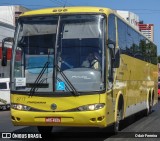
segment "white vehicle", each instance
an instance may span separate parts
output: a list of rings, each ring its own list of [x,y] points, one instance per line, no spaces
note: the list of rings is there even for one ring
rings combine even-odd
[[[10,79],[8,78],[0,78],[0,110],[3,110],[11,108],[10,107],[10,86],[9,88]]]

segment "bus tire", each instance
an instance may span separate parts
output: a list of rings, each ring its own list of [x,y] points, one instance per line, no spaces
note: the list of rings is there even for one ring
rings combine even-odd
[[[114,132],[116,135],[119,131],[120,129],[119,125],[120,127],[120,115],[119,117],[120,112],[121,111],[117,110],[117,118],[114,124]]]
[[[154,104],[154,91],[152,94],[152,108]],[[152,112],[152,111],[151,110],[151,112]]]
[[[149,116],[149,115],[152,111],[152,104],[151,95],[150,93],[147,101],[147,108],[145,112],[145,116]]]
[[[42,136],[44,136],[50,134],[51,134],[52,130],[53,127],[51,126],[37,126],[37,128],[40,134],[41,132]]]
[[[122,120],[123,114],[123,103],[124,105],[123,101],[123,97],[121,95],[118,103],[117,111],[116,120],[114,124],[114,133],[117,134],[120,130],[120,121]]]

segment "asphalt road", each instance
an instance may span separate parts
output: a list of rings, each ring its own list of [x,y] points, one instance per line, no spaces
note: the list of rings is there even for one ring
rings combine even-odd
[[[50,138],[55,141],[106,141],[138,141],[140,140],[151,141],[155,140],[156,141],[160,140],[160,102],[153,108],[153,109],[152,113],[147,117],[143,116],[143,114],[141,113],[129,118],[128,118],[122,122],[121,123],[121,129],[122,129],[116,136],[112,133],[110,133],[112,127],[109,127],[105,129],[93,128],[79,128],[69,127],[71,128],[54,127],[52,131],[54,134],[50,134]],[[22,133],[22,134],[29,133],[38,133],[37,128],[35,127],[23,126],[13,126],[10,119],[10,111],[0,111],[0,132],[2,133],[7,132]],[[46,140],[47,139],[43,137],[42,139],[33,139],[32,141]],[[147,136],[151,136],[151,138],[144,138]],[[157,135],[159,138],[156,138]],[[12,139],[8,139],[7,140],[10,140]],[[15,140],[16,139],[13,139],[11,140]],[[47,140],[52,140],[50,139],[49,139]],[[2,139],[5,140],[7,139]]]

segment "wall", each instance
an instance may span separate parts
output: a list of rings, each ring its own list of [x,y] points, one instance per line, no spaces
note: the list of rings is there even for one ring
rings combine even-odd
[[[14,19],[15,7],[13,6],[0,6],[0,21],[7,24],[14,25],[14,21],[16,21]]]

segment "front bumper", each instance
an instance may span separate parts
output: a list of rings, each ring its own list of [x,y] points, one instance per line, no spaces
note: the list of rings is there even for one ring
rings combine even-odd
[[[107,125],[106,121],[105,108],[101,108],[103,109],[93,111],[69,112],[36,112],[26,111],[22,111],[11,109],[11,113],[12,123],[17,126],[66,126],[85,127],[106,127]],[[46,122],[45,119],[51,117],[57,118],[55,117],[61,118],[61,122],[60,123]]]

